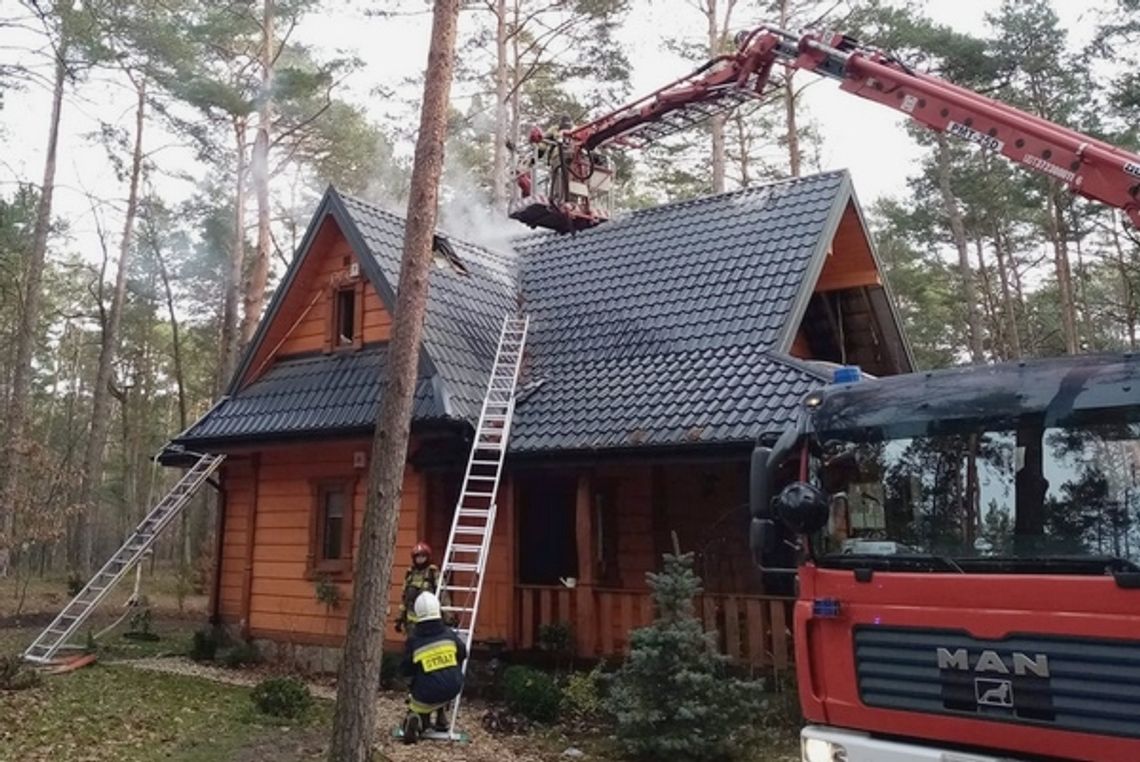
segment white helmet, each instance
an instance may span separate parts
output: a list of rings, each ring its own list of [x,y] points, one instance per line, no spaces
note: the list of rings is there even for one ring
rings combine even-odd
[[[417,622],[432,620],[437,620],[441,618],[441,612],[439,599],[433,592],[425,591],[420,594],[416,599],[414,603],[414,614]]]

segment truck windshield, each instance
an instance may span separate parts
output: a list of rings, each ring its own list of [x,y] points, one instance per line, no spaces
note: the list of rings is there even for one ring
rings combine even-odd
[[[1075,426],[1051,427],[1029,421],[1006,421],[1001,425],[956,425],[953,431],[892,438],[887,431],[839,438],[832,432],[820,442],[822,452],[817,471],[821,485],[831,496],[831,518],[827,533],[816,545],[820,564],[844,566],[869,557],[885,568],[917,567],[933,571],[1038,572],[1052,570],[1092,573],[1139,568],[1140,558],[1140,420],[1121,420],[1119,415]]]

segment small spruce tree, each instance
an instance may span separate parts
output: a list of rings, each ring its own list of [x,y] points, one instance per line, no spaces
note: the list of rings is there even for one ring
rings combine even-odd
[[[761,682],[738,680],[727,673],[727,658],[717,652],[714,641],[695,614],[694,598],[701,593],[701,582],[693,570],[693,554],[664,554],[664,570],[647,576],[657,610],[653,623],[632,633],[629,657],[613,678],[608,704],[617,721],[617,741],[627,755],[644,759],[695,760],[723,759],[730,756],[735,740],[742,737],[763,710]]]

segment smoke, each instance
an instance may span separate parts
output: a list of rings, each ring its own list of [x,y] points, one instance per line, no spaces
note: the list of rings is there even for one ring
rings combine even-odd
[[[472,170],[454,158],[455,151],[448,151],[442,180],[440,198],[439,228],[456,237],[508,256],[514,256],[513,241],[528,232],[525,226],[508,218],[506,214],[495,210],[491,203],[489,183],[477,177]]]

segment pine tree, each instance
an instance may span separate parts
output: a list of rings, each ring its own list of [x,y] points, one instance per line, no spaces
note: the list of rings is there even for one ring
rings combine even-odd
[[[693,570],[693,554],[665,554],[663,572],[647,574],[657,614],[653,623],[632,633],[629,658],[614,677],[609,703],[617,719],[617,740],[625,752],[641,759],[704,760],[728,757],[739,730],[745,729],[762,709],[759,682],[745,682],[727,674],[727,657],[718,653],[712,638],[695,614],[694,598],[701,593],[701,582]]]

